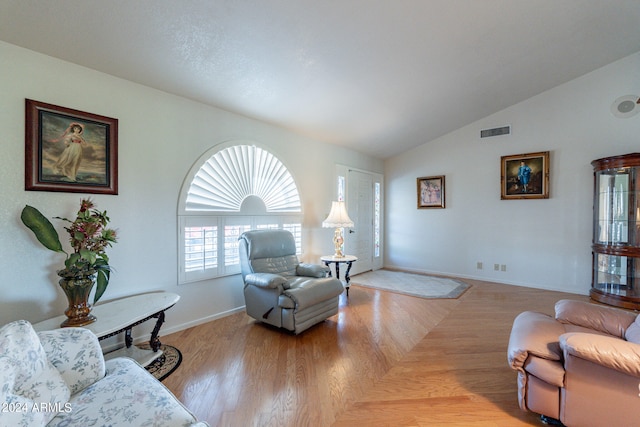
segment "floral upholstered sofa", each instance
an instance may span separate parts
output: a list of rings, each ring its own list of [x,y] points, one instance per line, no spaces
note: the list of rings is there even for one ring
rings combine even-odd
[[[0,427],[66,426],[208,426],[203,422],[199,422],[175,397],[169,390],[132,359],[116,358],[105,362],[97,337],[89,330],[82,328],[66,328],[36,333],[28,321],[19,320],[0,327]]]

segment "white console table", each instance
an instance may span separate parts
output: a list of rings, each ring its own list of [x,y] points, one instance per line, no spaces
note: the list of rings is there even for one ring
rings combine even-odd
[[[93,331],[100,341],[125,332],[125,347],[104,355],[108,359],[121,356],[130,357],[136,360],[144,367],[162,355],[158,334],[164,320],[164,312],[177,303],[180,298],[177,294],[166,292],[156,292],[127,297],[95,305],[91,312],[98,320],[82,327]],[[152,350],[144,350],[132,345],[131,331],[133,327],[145,322],[152,318],[157,318],[149,343]],[[58,329],[67,316],[62,315],[32,325],[36,331]]]

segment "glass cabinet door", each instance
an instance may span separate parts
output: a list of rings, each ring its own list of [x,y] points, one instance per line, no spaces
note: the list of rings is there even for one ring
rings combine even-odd
[[[629,174],[621,171],[604,171],[598,175],[598,192],[596,200],[597,206],[597,220],[594,222],[596,227],[595,234],[598,242],[607,244],[626,243],[629,237],[628,222],[629,178]],[[624,172],[628,172],[626,168]]]
[[[640,169],[640,152],[626,155],[601,159],[593,161],[594,171],[593,241],[592,249],[593,255],[593,276],[591,294],[592,299],[609,304],[627,308],[640,309],[640,283],[636,272],[640,273],[640,201],[638,180]]]
[[[594,253],[594,286],[601,291],[617,295],[636,297],[640,297],[640,281],[636,275],[639,271],[640,259],[631,257]]]

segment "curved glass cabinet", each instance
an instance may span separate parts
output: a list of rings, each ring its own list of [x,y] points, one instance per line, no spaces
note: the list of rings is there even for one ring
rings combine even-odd
[[[632,309],[640,309],[640,152],[595,160],[591,163],[594,168],[594,197],[592,258],[593,256],[591,299],[610,305]]]

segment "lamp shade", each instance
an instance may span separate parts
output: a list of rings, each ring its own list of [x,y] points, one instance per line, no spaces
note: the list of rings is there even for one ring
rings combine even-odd
[[[345,203],[342,201],[333,201],[332,204],[331,210],[328,216],[322,223],[322,227],[327,228],[349,227],[353,227],[354,225],[353,221],[349,217],[346,210]]]

